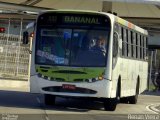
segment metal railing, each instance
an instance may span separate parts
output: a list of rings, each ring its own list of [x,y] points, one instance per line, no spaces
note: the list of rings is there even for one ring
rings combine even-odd
[[[0,77],[3,78],[26,80],[28,79],[29,63],[29,51],[28,53],[29,48],[29,44],[24,46],[23,44],[22,46],[22,41],[20,36],[18,35],[4,34],[0,34]]]

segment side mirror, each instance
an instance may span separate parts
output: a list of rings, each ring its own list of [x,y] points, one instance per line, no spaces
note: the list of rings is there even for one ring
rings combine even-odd
[[[118,46],[119,48],[118,42],[119,36],[117,32],[114,32],[113,37],[113,57],[117,57],[118,53]]]
[[[26,31],[24,31],[23,34],[23,44],[28,44],[29,40],[29,33]]]
[[[113,37],[113,59],[112,63],[113,61],[112,65],[112,69],[114,69],[116,65],[117,61],[118,51],[119,44],[118,46],[119,42],[118,44],[119,36],[117,32],[114,32]]]

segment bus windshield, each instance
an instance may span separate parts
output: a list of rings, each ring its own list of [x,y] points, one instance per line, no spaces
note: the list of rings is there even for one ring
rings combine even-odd
[[[63,20],[64,15],[63,14],[61,15],[56,15],[56,21],[55,19],[55,15],[54,18],[52,14],[52,22],[52,23],[46,21],[45,18],[46,20],[46,15],[44,16],[39,17],[39,20],[37,24],[36,45],[36,64],[51,65],[72,66],[87,66],[96,67],[105,66],[106,64],[107,48],[109,43],[108,38],[109,40],[110,27],[108,26],[110,26],[108,18],[104,17],[103,17],[104,22],[102,26],[101,22],[98,26],[98,22],[97,24],[94,23],[88,24],[90,23],[85,23],[85,18],[83,22],[79,20],[78,23],[72,19],[73,20],[66,23]],[[98,18],[97,16],[90,16],[86,18],[89,19]],[[45,20],[46,23],[45,24],[41,21]],[[86,17],[86,15],[82,16],[81,14],[81,17]],[[100,17],[99,17],[100,21],[102,18]],[[74,18],[73,15],[72,13],[72,17]],[[51,18],[47,18],[47,19],[51,19]],[[88,20],[88,22],[92,22],[90,21]],[[47,17],[50,16],[49,14]],[[106,24],[105,22],[106,19]]]

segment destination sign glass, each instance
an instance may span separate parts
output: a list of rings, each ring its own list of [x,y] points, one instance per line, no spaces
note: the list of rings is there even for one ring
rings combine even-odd
[[[65,13],[45,13],[47,14],[42,14],[38,19],[38,24],[43,25],[77,25],[84,26],[89,25],[89,26],[91,25],[107,27],[108,25],[108,28],[110,24],[109,24],[110,22],[108,17],[102,15],[88,14],[81,14]]]

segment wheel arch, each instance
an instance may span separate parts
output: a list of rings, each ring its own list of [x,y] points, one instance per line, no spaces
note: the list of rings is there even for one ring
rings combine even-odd
[[[137,85],[138,87],[138,95],[140,92],[140,76],[138,74],[137,79],[136,86],[136,91],[137,89]]]
[[[120,74],[118,78],[117,84],[118,94],[120,98],[121,96],[121,76]]]

